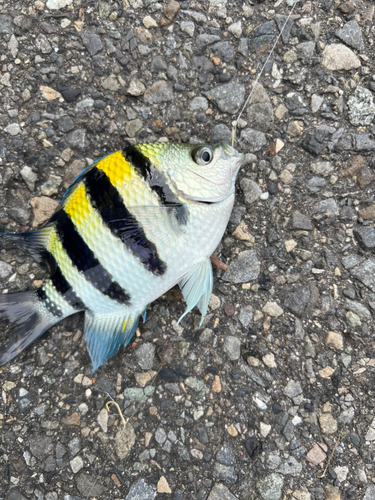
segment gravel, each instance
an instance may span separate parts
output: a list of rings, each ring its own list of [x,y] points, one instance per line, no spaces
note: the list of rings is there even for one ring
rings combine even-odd
[[[230,270],[214,269],[214,294],[201,329],[199,311],[193,311],[177,324],[185,305],[176,289],[151,304],[131,343],[92,375],[79,314],[66,319],[1,369],[0,428],[0,490],[5,500],[153,499],[166,497],[176,500],[278,500],[285,497],[295,500],[374,499],[375,422],[373,417],[375,354],[373,319],[375,310],[375,209],[374,6],[371,0],[359,2],[298,2],[238,123],[235,147],[246,154],[246,163],[239,172],[234,211],[216,255]],[[292,1],[276,2],[269,0],[231,4],[227,0],[87,2],[72,0],[38,0],[29,4],[12,0],[0,8],[0,231],[21,232],[38,227],[48,219],[77,175],[94,160],[123,147],[124,141],[231,142],[232,126],[289,13]],[[37,288],[47,272],[25,254],[0,241],[0,293]],[[2,323],[1,344],[9,333]]]

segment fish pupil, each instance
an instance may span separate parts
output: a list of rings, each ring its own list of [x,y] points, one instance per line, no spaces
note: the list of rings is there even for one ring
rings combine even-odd
[[[204,153],[203,151],[202,157],[203,161],[208,162],[210,160],[210,156],[209,152],[205,151]]]

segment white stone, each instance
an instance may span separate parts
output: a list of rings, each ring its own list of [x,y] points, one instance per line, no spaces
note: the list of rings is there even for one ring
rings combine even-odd
[[[242,28],[241,21],[239,21],[237,22],[232,24],[228,27],[228,31],[238,38],[240,38],[242,35]]]
[[[48,0],[46,4],[46,7],[51,10],[59,10],[64,8],[72,4],[72,0]]]
[[[187,33],[190,37],[193,37],[194,33],[195,27],[194,23],[190,21],[182,21],[180,26],[182,31]]]
[[[266,303],[262,310],[266,314],[273,317],[278,317],[282,315],[284,311],[283,310],[276,302],[272,302],[270,301]]]
[[[104,433],[107,433],[108,429],[108,412],[106,408],[104,407],[99,413],[97,420],[102,429]]]
[[[82,459],[80,456],[76,456],[70,461],[70,465],[72,470],[75,475],[77,473],[83,468],[84,464]]]
[[[351,49],[342,44],[332,44],[326,46],[323,52],[322,65],[327,69],[331,71],[335,71],[356,69],[360,67],[361,63],[359,59]]]
[[[266,438],[271,430],[271,425],[261,422],[260,425],[260,433],[262,436],[262,437]]]
[[[264,364],[270,368],[276,368],[277,366],[276,361],[275,363],[275,358],[273,353],[270,353],[263,356],[262,360]]]
[[[7,134],[8,133],[13,136],[18,135],[21,131],[20,127],[18,123],[11,123],[13,124],[9,124],[4,130]]]

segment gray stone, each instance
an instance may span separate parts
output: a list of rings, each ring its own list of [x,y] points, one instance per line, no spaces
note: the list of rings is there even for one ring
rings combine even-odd
[[[287,385],[284,389],[283,393],[291,399],[303,393],[303,391],[301,385],[299,381],[290,380]]]
[[[370,125],[374,119],[375,113],[375,105],[373,101],[373,95],[371,91],[363,87],[358,86],[354,93],[350,96],[347,102],[349,110],[349,119],[352,125],[356,126],[365,125]]]
[[[284,436],[287,441],[290,441],[292,438],[294,434],[294,429],[295,427],[292,421],[290,420],[289,419],[282,431]]]
[[[91,56],[93,56],[99,52],[103,49],[103,45],[100,39],[99,35],[90,33],[81,33],[81,38],[84,45],[88,51]]]
[[[307,216],[297,211],[294,211],[292,215],[292,229],[295,230],[302,230],[311,231],[313,228],[310,221]]]
[[[229,358],[230,359],[234,361],[240,358],[240,350],[241,344],[238,338],[233,336],[226,336],[226,337],[224,341],[223,348],[225,353]]]
[[[27,224],[28,220],[29,222],[30,214],[24,209],[19,207],[15,207],[7,210],[9,216],[16,221],[23,225]]]
[[[355,150],[360,152],[363,151],[375,151],[375,140],[370,139],[369,135],[367,134],[357,134],[353,136],[353,138],[354,146]]]
[[[199,72],[205,73],[209,73],[214,71],[214,65],[211,60],[204,56],[193,56],[192,61],[193,65],[197,68]]]
[[[126,122],[124,127],[127,135],[132,138],[136,137],[138,133],[142,128],[143,126],[143,121],[138,118],[135,119],[127,122]]]
[[[75,437],[68,443],[68,447],[72,456],[74,456],[78,454],[81,448],[81,441],[79,437]]]
[[[88,97],[78,102],[75,107],[75,112],[80,113],[78,112],[82,112],[88,108],[92,108],[94,104],[94,100],[91,98]]]
[[[339,208],[336,202],[333,198],[328,198],[330,199],[325,200],[315,203],[311,209],[311,213],[316,216],[314,218],[318,220],[324,220],[328,222],[332,222],[336,219],[339,214]]]
[[[67,115],[63,116],[58,120],[58,130],[64,133],[68,132],[74,129],[75,125],[74,122],[70,116]]]
[[[286,45],[289,41],[291,30],[293,23],[293,19],[287,16],[279,14],[276,14],[275,19],[278,28],[281,34],[281,37],[285,45]]]
[[[314,54],[315,50],[315,42],[311,41],[306,41],[308,42],[303,42],[297,45],[296,50],[297,48],[297,53],[299,58],[304,60],[308,60],[312,58]]]
[[[152,86],[148,88],[144,94],[144,101],[149,104],[159,104],[165,102],[169,102],[174,100],[174,96],[173,91],[169,84],[162,80],[160,80],[155,82]]]
[[[101,83],[101,85],[104,89],[109,90],[115,92],[119,90],[120,89],[120,85],[117,76],[113,74],[105,78]],[[94,56],[97,57],[102,57],[100,56]]]
[[[284,475],[299,476],[302,470],[302,464],[300,464],[294,457],[290,457],[279,467],[280,468],[276,471]]]
[[[51,196],[58,193],[58,189],[62,181],[62,178],[58,176],[52,175],[51,175],[49,179],[47,181],[41,188],[41,193],[46,196]]]
[[[208,444],[209,441],[207,433],[204,427],[200,427],[198,430],[198,438],[200,443],[204,444]]]
[[[155,352],[155,345],[151,343],[143,343],[136,349],[135,354],[138,363],[141,368],[145,370],[151,370],[153,365]]]
[[[135,434],[133,426],[128,422],[125,427],[121,427],[116,434],[115,439],[115,445],[116,453],[120,460],[124,460],[129,454],[131,450],[135,443]]]
[[[249,128],[241,130],[240,138],[239,142],[240,142],[243,149],[250,153],[256,152],[263,148],[267,143],[266,135],[263,132]]]
[[[223,280],[233,283],[245,283],[258,278],[260,271],[260,262],[258,259],[257,252],[254,250],[247,250],[240,253],[231,263],[229,267],[229,271],[225,273],[222,277]]]
[[[343,265],[345,269],[349,270],[356,266],[364,261],[364,258],[358,255],[352,254],[350,254],[342,258],[342,265]]]
[[[11,16],[3,14],[0,14],[0,34],[6,34],[11,32],[12,28],[11,29],[12,20]]]
[[[230,43],[226,41],[224,42],[219,42],[214,44],[211,48],[213,54],[223,60],[224,62],[229,63],[234,57],[234,50]]]
[[[257,53],[261,50],[267,50],[267,45],[270,45],[272,43],[274,36],[274,21],[267,21],[258,28],[253,31],[252,36],[250,40],[250,50]]]
[[[167,71],[168,67],[168,66],[165,60],[162,56],[158,55],[152,59],[151,66],[151,71],[154,72],[160,72]]]
[[[139,80],[138,79],[134,79],[130,81],[130,83],[129,87],[127,91],[127,94],[138,97],[139,96],[144,94],[146,90],[146,88],[143,83]]]
[[[322,65],[327,69],[331,71],[337,71],[344,70],[348,71],[352,69],[356,69],[361,66],[361,62],[351,49],[341,44],[332,44],[326,46],[323,52]]]
[[[247,119],[248,123],[252,129],[259,130],[263,132],[270,132],[273,128],[274,116],[272,104],[267,93],[262,85],[258,83],[252,93],[247,108]]]
[[[213,475],[213,477],[228,484],[235,484],[237,481],[237,475],[233,466],[227,466],[216,462],[214,466]]]
[[[363,305],[359,302],[351,300],[347,298],[346,301],[346,308],[357,314],[361,319],[371,319],[372,316],[369,310]]]
[[[17,123],[10,123],[6,128],[5,126],[4,131],[12,136],[16,136],[16,135],[20,134],[21,130],[20,125]]]
[[[311,164],[311,169],[317,176],[321,176],[326,177],[331,174],[334,169],[334,166],[328,161],[318,161],[316,162]]]
[[[365,250],[375,249],[375,229],[371,227],[363,226],[365,227],[359,227],[353,230],[353,233],[360,246]]]
[[[290,310],[293,314],[299,317],[302,315],[306,308],[310,304],[311,298],[311,291],[309,285],[305,285],[291,295],[291,297],[287,300],[285,304],[286,308]]]
[[[363,498],[363,500],[373,500],[375,497],[375,486],[372,484],[370,484],[367,488],[365,494]]]
[[[145,403],[147,401],[147,397],[144,392],[143,389],[139,388],[126,388],[124,392],[124,397],[127,399],[141,403]]]
[[[26,497],[21,494],[17,489],[13,488],[14,489],[11,489],[7,497],[7,500],[27,500]]]
[[[156,490],[155,486],[149,486],[143,479],[139,479],[138,481],[131,486],[127,496],[126,495],[125,500],[153,500],[156,496]]]
[[[326,182],[323,178],[313,176],[315,177],[310,178],[306,184],[306,189],[312,193],[316,193],[320,191],[326,186]]]
[[[188,451],[186,447],[181,445],[177,447],[177,452],[180,458],[185,461],[190,461],[190,456]]]
[[[229,466],[234,465],[234,457],[233,448],[228,446],[222,446],[218,451],[216,455],[216,461],[223,465]]]
[[[35,189],[35,184],[38,178],[37,173],[33,172],[31,168],[27,166],[24,166],[21,171],[20,173],[22,178],[25,182],[28,188],[33,192]]]
[[[265,477],[265,478],[258,482],[257,486],[262,499],[265,500],[278,500],[281,498],[284,481],[283,477],[278,474],[274,473]]]
[[[213,487],[207,500],[238,500],[238,498],[232,494],[228,488],[224,485],[222,484],[218,484]]]
[[[33,435],[29,436],[29,440],[30,450],[33,455],[40,460],[42,460],[53,451],[53,445],[52,438],[44,435]]]
[[[105,491],[106,489],[104,485],[102,480],[97,476],[89,475],[83,472],[82,472],[76,476],[76,482],[77,488],[79,492],[84,498],[101,496]]]
[[[245,91],[245,87],[237,83],[231,82],[226,84],[218,86],[213,89],[202,93],[206,96],[215,104],[217,105],[221,112],[232,114],[234,114],[238,112],[244,101]]]
[[[231,144],[231,138],[232,134],[230,129],[224,124],[216,124],[210,136],[210,143],[212,144],[216,144],[222,141],[226,142],[227,144]]]
[[[42,52],[44,54],[48,54],[52,52],[53,50],[51,45],[47,37],[43,34],[39,34],[35,40],[35,44],[38,50]]]
[[[336,32],[335,35],[343,42],[347,45],[360,51],[364,49],[364,44],[361,30],[358,24],[355,20],[351,20],[344,25],[342,29]]]
[[[190,103],[190,111],[194,111],[192,112],[199,111],[206,111],[208,108],[208,102],[206,98],[204,97],[194,97]]]
[[[66,140],[71,147],[75,147],[80,149],[84,149],[89,146],[89,141],[86,136],[86,130],[84,129],[76,129],[66,135]]]
[[[375,292],[375,259],[369,257],[359,264],[349,270],[351,274],[374,292]]]
[[[160,445],[164,444],[167,438],[167,436],[163,428],[159,427],[156,431],[155,434],[155,438],[156,442]]]
[[[207,46],[220,41],[220,36],[217,35],[201,34],[197,36],[196,41],[196,45],[199,52],[202,52]]]
[[[193,37],[195,29],[195,25],[194,22],[190,21],[182,21],[180,26],[182,31],[187,33],[189,36]]]
[[[373,173],[371,169],[367,167],[362,167],[357,174],[357,183],[361,189],[364,189],[367,185],[371,183],[374,177]]]
[[[12,266],[9,264],[3,261],[0,261],[0,278],[3,279],[7,278],[12,272]]]
[[[209,392],[208,388],[207,387],[203,381],[198,379],[195,377],[188,377],[185,381],[185,385],[192,389],[198,393],[203,396]]]
[[[252,321],[254,316],[254,310],[252,306],[248,305],[241,308],[239,316],[239,320],[240,322],[245,328],[249,326],[249,325]]]
[[[246,58],[248,57],[249,51],[249,39],[247,38],[241,38],[239,43],[237,51]]]

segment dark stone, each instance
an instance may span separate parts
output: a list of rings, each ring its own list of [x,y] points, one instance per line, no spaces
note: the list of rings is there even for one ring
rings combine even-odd
[[[329,11],[331,9],[333,2],[333,0],[321,0],[321,8],[326,11]]]
[[[161,380],[165,380],[170,382],[175,381],[179,379],[184,379],[188,377],[189,377],[189,375],[184,369],[177,365],[172,366],[163,368],[159,371],[158,376]]]
[[[260,453],[262,449],[262,445],[260,441],[254,437],[251,437],[245,441],[244,444],[246,450],[250,458],[255,458],[257,454],[259,454]]]
[[[307,152],[314,156],[318,156],[321,152],[323,148],[323,147],[313,136],[309,135],[308,135],[302,140],[301,145]]]
[[[369,135],[367,134],[356,134],[358,135],[354,135],[353,140],[354,138],[355,149],[358,151],[374,151],[375,149],[375,140],[370,139]]]
[[[57,84],[57,90],[59,91],[66,102],[73,102],[77,100],[81,93],[81,90],[77,89],[74,89],[64,85]]]
[[[228,63],[233,60],[234,56],[234,50],[230,43],[226,41],[224,42],[219,42],[215,44],[211,47],[213,54],[221,59],[225,62]]]
[[[207,444],[209,441],[207,433],[203,426],[198,429],[198,436],[199,442],[203,444]]]
[[[292,421],[290,420],[287,422],[283,429],[283,434],[286,440],[289,441],[291,440],[294,434],[294,429],[295,427]]]
[[[253,52],[257,52],[265,49],[268,45],[272,43],[274,35],[274,21],[268,21],[263,23],[260,27],[253,32],[250,41],[250,50]]]
[[[197,68],[199,72],[205,73],[209,73],[214,71],[214,65],[211,60],[204,56],[193,56],[192,61],[193,65]]]
[[[374,228],[365,226],[366,227],[357,227],[357,228],[353,230],[353,233],[360,246],[365,250],[370,250],[375,248],[375,230]]]
[[[300,230],[311,231],[313,228],[310,221],[307,216],[297,211],[294,211],[292,215],[292,229],[295,230]]]
[[[286,301],[285,305],[295,316],[301,317],[306,308],[310,304],[311,298],[311,291],[309,285],[305,285],[296,292]]]
[[[53,449],[53,445],[52,438],[45,435],[30,435],[29,440],[30,450],[33,455],[40,460],[44,459],[47,456],[52,453]]]
[[[24,209],[20,207],[15,207],[13,208],[9,208],[7,211],[8,215],[14,220],[22,225],[26,225],[28,222],[30,218],[30,214]]]
[[[290,35],[293,24],[293,20],[287,16],[279,14],[276,14],[275,19],[278,28],[281,34],[281,37],[285,45],[289,42]]]
[[[168,66],[165,60],[162,56],[157,56],[153,58],[152,57],[151,67],[151,71],[154,72],[158,72],[167,71],[168,67]]]
[[[269,182],[267,185],[267,189],[270,195],[276,195],[278,191],[278,188],[276,183],[274,182]]]
[[[86,130],[84,129],[76,129],[71,132],[66,136],[66,140],[71,147],[75,147],[81,149],[85,149],[88,145],[88,140],[86,137]]]
[[[2,14],[0,14],[0,34],[3,34],[10,33],[12,29],[11,26],[12,22],[12,18],[8,15]]]
[[[62,117],[61,117],[58,122],[58,130],[64,133],[68,132],[74,129],[75,125],[73,121],[70,116],[66,115]]]
[[[219,41],[220,41],[220,36],[214,35],[205,34],[201,34],[197,36],[196,41],[196,45],[198,49],[198,52],[202,52],[207,46]]]
[[[239,44],[237,51],[246,58],[248,57],[249,51],[249,39],[247,38],[241,38]]]
[[[11,489],[7,497],[7,500],[27,500],[25,496],[24,496],[16,489]]]
[[[85,33],[81,33],[81,38],[83,43],[90,54],[92,56],[93,56],[102,50],[103,46],[99,36],[97,34]]]
[[[213,477],[228,484],[235,484],[237,481],[237,475],[233,466],[226,466],[216,462],[214,466],[213,475]]]
[[[349,288],[345,288],[343,291],[343,295],[348,298],[352,300],[354,300],[356,297],[356,293],[354,288],[350,287]]]
[[[77,488],[80,494],[86,498],[87,498],[89,492],[90,497],[96,496],[94,497],[100,496],[104,493],[106,489],[103,482],[100,478],[95,476],[91,476],[81,471],[75,478]]]
[[[234,456],[233,449],[228,446],[224,446],[217,452],[216,457],[216,461],[223,465],[228,466],[234,465]]]
[[[312,177],[306,184],[306,189],[312,193],[316,193],[320,191],[326,186],[326,182],[324,178],[318,177]]]
[[[355,20],[351,20],[344,25],[343,28],[335,33],[336,37],[337,37],[347,45],[359,51],[364,50],[364,44],[361,29],[358,24]]]
[[[214,129],[211,134],[210,139],[210,143],[212,144],[216,144],[222,141],[226,142],[227,144],[231,144],[231,131],[225,124],[221,123],[218,123],[214,128]]]
[[[362,167],[357,174],[357,183],[360,188],[363,189],[369,184],[371,183],[374,177],[374,176],[370,168],[366,167]]]

